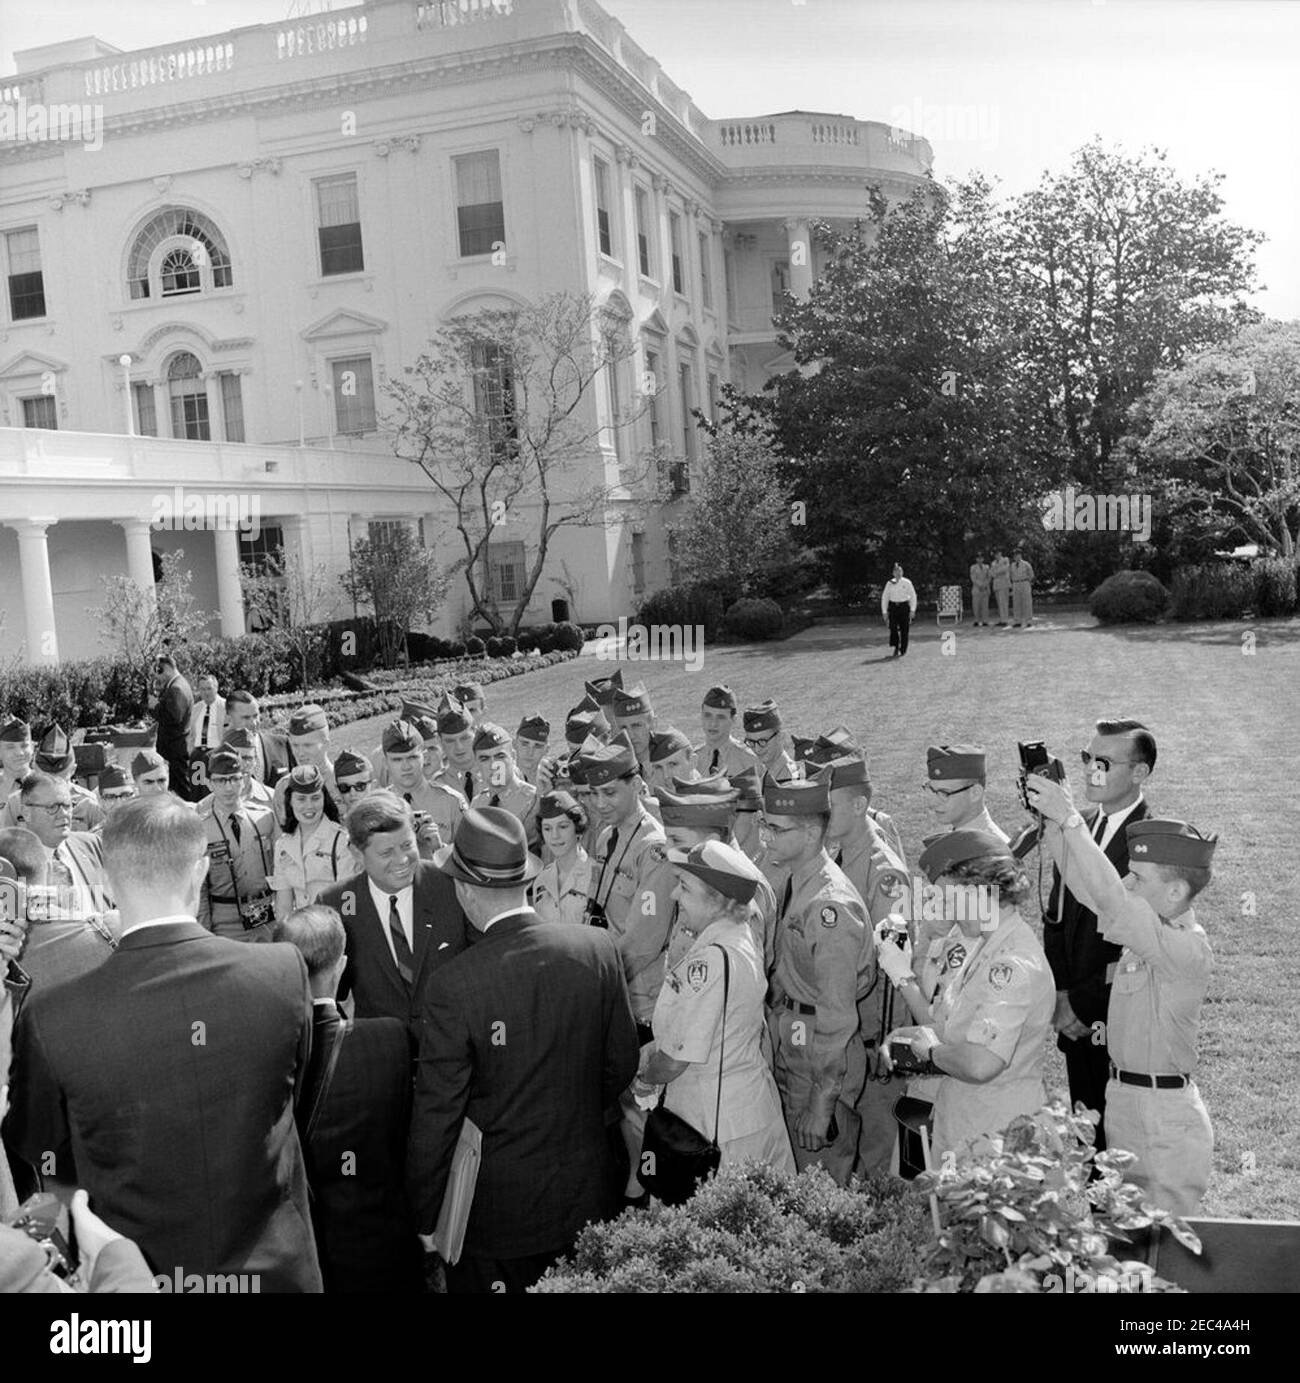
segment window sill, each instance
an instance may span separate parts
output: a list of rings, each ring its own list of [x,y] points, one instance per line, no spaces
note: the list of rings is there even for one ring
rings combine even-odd
[[[55,325],[55,319],[47,313],[43,315],[11,318],[3,324],[3,329],[20,328],[29,325]]]
[[[689,299],[681,292],[674,290],[674,301],[677,306],[682,308],[688,312],[692,309]]]
[[[638,271],[638,283],[640,288],[650,296],[658,297],[662,290],[662,285],[659,281],[648,275]]]
[[[309,283],[308,287],[318,287],[322,285],[337,283],[354,283],[374,278],[374,271],[363,270],[346,271],[335,274],[321,274]]]
[[[600,267],[609,269],[611,271],[616,273],[621,277],[624,267],[622,261],[613,256],[599,250],[598,249],[597,256]]]

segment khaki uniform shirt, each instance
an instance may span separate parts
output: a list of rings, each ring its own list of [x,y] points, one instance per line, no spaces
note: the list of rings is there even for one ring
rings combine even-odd
[[[693,749],[692,765],[701,776],[707,778],[725,772],[728,776],[738,775],[759,766],[757,756],[733,735],[718,748],[719,763],[717,768],[711,768],[714,752],[706,742]]]
[[[868,817],[840,848],[837,862],[865,904],[869,932],[890,914],[896,900],[909,885],[906,867],[874,823]],[[874,942],[868,946],[871,980],[870,993],[859,1006],[863,1040],[868,1043],[878,1040],[881,1014],[889,983],[887,979],[876,975]]]
[[[969,570],[970,579],[973,587],[977,590],[988,590],[991,579],[991,569],[988,563],[973,563]]]
[[[1010,563],[1010,579],[1013,584],[1032,582],[1034,575],[1032,565],[1026,560]]]
[[[477,809],[495,806],[510,812],[518,818],[524,826],[530,851],[541,856],[541,838],[540,823],[537,816],[539,801],[538,789],[521,779],[516,783],[508,784],[498,788],[491,788],[477,795],[470,804]]]
[[[592,861],[584,848],[579,844],[578,854],[562,891],[559,884],[558,864],[554,859],[544,866],[532,885],[532,907],[542,921],[587,924],[586,907],[592,880]]]
[[[467,802],[472,801],[479,791],[478,781],[472,770],[467,772],[456,769],[449,764],[445,764],[443,770],[431,781],[461,795]],[[466,777],[470,779],[470,791],[466,791]]]
[[[200,814],[205,826],[210,871],[201,892],[196,919],[209,930],[242,931],[241,905],[246,911],[251,903],[270,902],[271,885],[268,877],[274,873],[274,839],[277,830],[273,813],[241,805],[233,813],[239,819],[240,837],[236,842],[229,818],[220,817],[213,805]]]
[[[413,811],[426,812],[437,826],[444,844],[452,844],[456,828],[467,807],[466,801],[463,795],[438,780],[430,781],[422,778],[417,786],[410,790],[409,797]],[[409,793],[394,786],[390,790],[403,800],[407,799]]]
[[[1008,592],[1010,587],[1010,570],[1011,566],[1010,559],[1004,557],[993,562],[990,569],[993,589]]]

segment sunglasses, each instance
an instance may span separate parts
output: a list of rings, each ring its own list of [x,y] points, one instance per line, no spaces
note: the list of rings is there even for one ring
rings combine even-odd
[[[1104,756],[1094,756],[1086,750],[1081,750],[1081,761],[1086,768],[1094,764],[1101,772],[1108,773],[1113,765],[1130,766],[1137,762],[1133,760],[1113,760]]]
[[[357,793],[363,793],[369,789],[372,785],[369,781],[362,783],[351,784],[339,783],[336,784],[338,792],[342,794]]]
[[[927,781],[923,786],[924,790],[932,794],[947,798],[957,795],[969,790],[975,784],[968,784],[962,787],[948,790],[941,789],[934,786]]]

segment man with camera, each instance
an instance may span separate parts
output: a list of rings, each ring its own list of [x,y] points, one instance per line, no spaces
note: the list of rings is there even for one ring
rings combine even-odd
[[[236,753],[222,749],[212,755],[209,766],[211,800],[198,812],[206,833],[209,870],[203,886],[197,916],[200,924],[218,935],[241,941],[270,942],[274,899],[268,877],[273,873],[273,846],[276,827],[273,813],[242,801],[244,771]]]
[[[1208,1182],[1213,1148],[1213,1129],[1195,1083],[1200,1010],[1208,987],[1213,958],[1206,933],[1196,920],[1192,902],[1211,880],[1211,864],[1217,840],[1182,821],[1147,818],[1126,825],[1129,864],[1123,881],[1075,807],[1067,784],[1031,775],[1026,790],[1032,806],[1045,819],[1043,842],[1074,893],[1093,912],[1103,938],[1121,947],[1106,1017],[1110,1077],[1105,1094],[1108,1143],[1137,1155],[1125,1177],[1142,1187],[1150,1203],[1183,1217],[1196,1213]]]

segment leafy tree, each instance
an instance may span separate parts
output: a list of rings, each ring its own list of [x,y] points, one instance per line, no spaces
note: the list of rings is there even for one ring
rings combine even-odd
[[[296,551],[279,556],[269,556],[261,569],[245,564],[242,577],[245,603],[253,619],[262,629],[278,628],[298,663],[303,689],[312,686],[323,634],[319,625],[331,615],[334,604],[334,580],[323,563],[308,567]]]
[[[1255,542],[1264,550],[1294,560],[1300,538],[1300,323],[1265,322],[1245,329],[1228,341],[1195,354],[1178,368],[1163,372],[1132,411],[1127,445],[1140,473],[1151,477],[1168,542],[1193,560],[1217,548]]]
[[[418,617],[430,622],[449,590],[453,574],[438,568],[433,552],[420,546],[412,530],[407,525],[397,525],[380,540],[360,539],[352,547],[350,569],[339,578],[350,599],[359,604],[370,604],[374,613],[380,660],[386,666],[394,666],[400,655],[407,658],[406,639],[412,622]]]
[[[105,594],[105,604],[88,610],[100,627],[100,641],[110,652],[117,653],[132,665],[151,671],[156,657],[165,650],[180,654],[190,644],[202,639],[212,615],[197,608],[192,589],[193,573],[183,566],[183,548],[161,555],[161,571],[152,593],[146,591],[127,575],[114,575],[101,578]]]
[[[592,479],[592,458],[615,440],[598,418],[595,395],[616,386],[619,399],[634,399],[626,363],[636,350],[623,322],[586,296],[559,292],[518,308],[484,311],[456,319],[438,331],[403,380],[389,383],[396,454],[420,467],[448,504],[464,552],[456,568],[464,571],[475,613],[497,633],[516,633],[544,569],[552,541],[561,527],[603,526],[633,518],[637,491],[655,472],[655,459],[646,455]],[[487,553],[493,537],[525,538],[530,561],[512,611],[502,612],[492,595]],[[644,406],[638,403],[621,408],[614,430],[631,446],[628,427]]]

